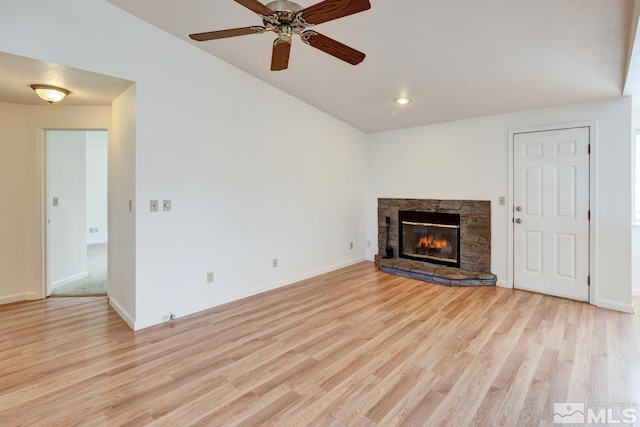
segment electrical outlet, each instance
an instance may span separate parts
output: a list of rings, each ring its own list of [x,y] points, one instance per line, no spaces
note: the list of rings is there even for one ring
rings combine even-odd
[[[94,233],[94,228],[90,227],[92,228],[89,228],[89,233]]]
[[[171,200],[167,199],[163,200],[163,211],[171,211]]]
[[[94,232],[97,233],[99,232],[99,228],[98,227],[94,227]]]
[[[276,258],[275,257],[272,261],[272,268],[277,268],[278,266],[278,259]]]
[[[207,283],[211,283],[214,282],[214,273],[212,272],[208,272],[207,275]]]
[[[158,212],[158,200],[150,200],[150,212]]]
[[[350,249],[353,249],[353,242],[350,242]]]

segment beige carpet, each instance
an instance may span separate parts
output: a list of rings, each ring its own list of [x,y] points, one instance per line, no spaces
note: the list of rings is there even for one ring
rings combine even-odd
[[[88,277],[63,285],[53,288],[51,294],[53,296],[103,296],[107,294],[107,244],[87,245],[87,268],[89,273]]]

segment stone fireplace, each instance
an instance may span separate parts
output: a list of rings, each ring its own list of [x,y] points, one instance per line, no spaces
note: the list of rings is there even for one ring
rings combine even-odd
[[[491,264],[491,201],[463,200],[408,199],[397,199],[379,198],[378,203],[378,241],[379,253],[376,257],[376,263],[383,271],[437,283],[455,286],[495,285],[497,278],[490,272]],[[386,257],[387,242],[393,253],[393,258]]]

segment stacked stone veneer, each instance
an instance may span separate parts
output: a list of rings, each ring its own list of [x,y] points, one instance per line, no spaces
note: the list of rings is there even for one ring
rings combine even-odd
[[[398,211],[402,210],[460,214],[461,225],[460,230],[460,246],[461,256],[460,268],[464,270],[487,273],[491,271],[491,208],[490,201],[461,200],[407,199],[398,199],[378,198],[378,239],[379,255],[384,256],[385,254],[387,228],[385,222],[385,217],[389,216],[391,220],[389,241],[394,250],[394,257],[399,257],[399,238]]]

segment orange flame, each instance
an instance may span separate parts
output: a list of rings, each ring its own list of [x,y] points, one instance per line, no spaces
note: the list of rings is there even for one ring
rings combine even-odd
[[[428,235],[420,238],[418,245],[419,247],[433,249],[442,249],[448,246],[447,240],[442,240],[434,239],[432,235]]]

